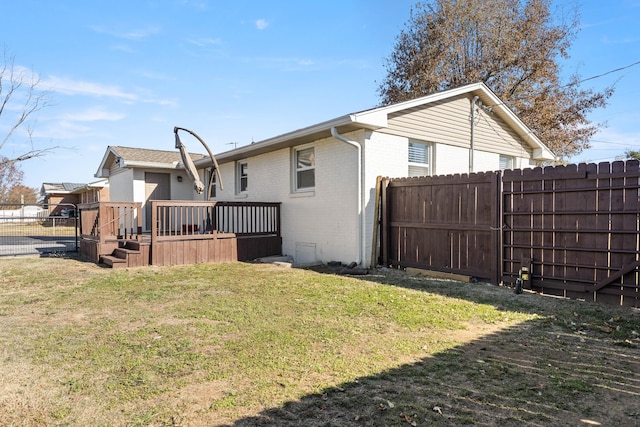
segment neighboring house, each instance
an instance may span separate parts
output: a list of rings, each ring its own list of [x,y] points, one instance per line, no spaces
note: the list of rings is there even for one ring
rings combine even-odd
[[[65,213],[74,206],[81,203],[89,203],[109,200],[109,182],[105,179],[100,180],[89,184],[79,183],[43,183],[41,187],[40,195],[45,205],[48,206],[49,214],[55,216],[62,215],[64,209]]]
[[[371,260],[375,214],[375,189],[377,176],[397,177],[476,172],[512,168],[525,168],[554,160],[553,154],[485,84],[478,83],[438,93],[413,100],[343,116],[279,136],[216,155],[225,189],[216,188],[212,191],[215,200],[282,202],[281,217],[283,253],[294,257],[295,262],[300,265],[331,261],[352,262],[368,266]],[[120,188],[141,184],[149,167],[148,163],[137,165],[132,162],[115,165],[118,147],[109,147],[97,176],[109,177],[113,201]],[[171,199],[203,199],[204,195],[174,187],[177,179],[170,179],[158,185],[166,185],[164,196]],[[116,196],[123,201],[145,201],[149,193],[139,189],[135,194],[131,191]],[[174,163],[164,163],[172,178],[185,173],[176,150]],[[211,160],[204,156],[193,160],[204,178],[210,172]],[[126,176],[121,168],[129,166]]]
[[[155,150],[116,146],[108,146],[95,176],[99,178],[108,178],[110,190],[110,202],[142,202],[144,211],[143,220],[143,230],[150,231],[150,213],[146,201],[151,200],[197,200],[198,196],[193,189],[193,184],[186,174],[179,151]],[[194,161],[202,160],[205,156],[201,154],[189,154]]]

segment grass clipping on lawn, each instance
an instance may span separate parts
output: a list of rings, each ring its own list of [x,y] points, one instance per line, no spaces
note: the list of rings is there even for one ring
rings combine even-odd
[[[640,422],[640,319],[635,311],[530,294],[516,295],[507,288],[409,276],[386,268],[353,278],[313,271],[241,263],[119,270],[106,269],[72,259],[4,259],[0,265],[0,425],[208,426],[213,425],[513,425],[628,425]]]

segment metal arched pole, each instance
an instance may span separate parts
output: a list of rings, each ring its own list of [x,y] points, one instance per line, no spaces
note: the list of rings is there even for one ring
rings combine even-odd
[[[178,135],[178,131],[181,130],[187,132],[193,136],[203,145],[212,161],[213,167],[217,176],[219,185],[221,190],[223,190],[223,186],[218,164],[216,159],[212,152],[208,146],[202,138],[194,132],[188,129],[180,127],[174,127],[174,131],[176,138],[176,148],[180,148],[181,143]],[[213,173],[208,181],[207,190],[207,200],[210,200],[211,189]],[[190,159],[188,155],[186,156]]]

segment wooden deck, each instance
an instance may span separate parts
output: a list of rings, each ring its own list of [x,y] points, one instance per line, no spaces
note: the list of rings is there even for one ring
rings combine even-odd
[[[204,202],[182,201],[151,201],[151,233],[142,233],[142,211],[140,203],[120,203],[108,202],[79,205],[80,227],[80,255],[83,259],[116,267],[156,266],[239,261],[250,261],[264,256],[281,255],[282,241],[280,231],[280,203]]]

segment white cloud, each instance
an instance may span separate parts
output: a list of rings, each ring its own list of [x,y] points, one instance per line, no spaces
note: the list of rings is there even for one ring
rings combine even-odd
[[[151,26],[144,28],[128,29],[130,30],[113,29],[102,26],[95,25],[88,27],[92,30],[98,33],[105,34],[115,37],[130,40],[141,40],[147,38],[152,35],[159,33],[161,31],[159,27]]]
[[[119,45],[113,45],[109,48],[114,51],[118,51],[126,53],[134,53],[135,51],[134,49],[127,45],[121,44],[117,44]]]
[[[262,19],[259,19],[255,21],[256,28],[259,30],[263,30],[267,28],[269,24],[266,20]]]
[[[601,38],[602,43],[608,45],[632,44],[638,43],[639,40],[640,42],[640,38],[636,37],[609,38],[611,37],[606,35]]]
[[[306,58],[290,57],[257,57],[255,58],[244,58],[243,61],[259,64],[264,67],[275,69],[279,69],[283,71],[294,71],[316,69],[319,67],[319,63],[314,60]]]
[[[151,98],[147,99],[144,99],[143,102],[149,104],[154,104],[159,105],[165,107],[170,107],[174,108],[179,106],[179,104],[177,101],[168,99],[162,99]]]
[[[41,83],[52,91],[68,95],[81,95],[101,97],[107,97],[121,99],[129,101],[137,101],[139,97],[135,94],[126,92],[116,86],[103,85],[97,83],[74,80],[55,76],[51,76]]]
[[[215,46],[220,45],[222,44],[222,40],[218,38],[208,38],[202,37],[204,38],[195,38],[197,39],[192,38],[186,39],[187,42],[196,46],[200,47]]]
[[[66,121],[81,122],[104,121],[116,121],[124,119],[126,117],[124,114],[120,113],[106,111],[100,107],[94,107],[80,112],[72,113],[68,113],[61,118]]]
[[[158,72],[147,70],[142,69],[135,71],[138,75],[147,79],[153,80],[164,81],[174,81],[175,79],[174,77],[168,74],[162,72]]]
[[[183,6],[189,7],[194,9],[203,11],[208,9],[208,5],[207,2],[203,1],[196,1],[182,0],[182,2],[181,2]]]

